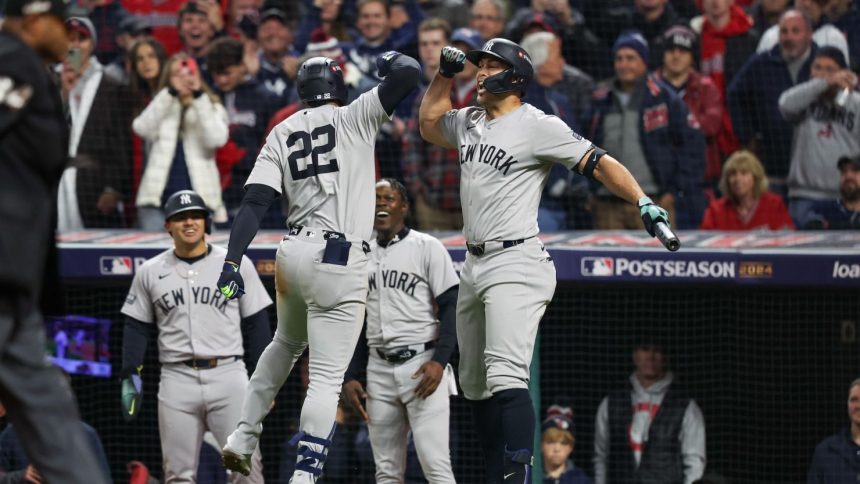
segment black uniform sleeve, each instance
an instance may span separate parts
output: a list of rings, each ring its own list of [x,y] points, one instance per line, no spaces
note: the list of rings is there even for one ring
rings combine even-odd
[[[247,186],[246,191],[240,207],[232,226],[226,259],[237,264],[241,262],[242,257],[258,231],[260,223],[271,202],[278,198],[277,190],[261,184],[252,184]]]
[[[142,322],[127,315],[123,331],[122,354],[122,365],[120,376],[124,378],[134,373],[139,366],[143,364],[145,353],[149,340],[154,337],[157,332],[157,328],[154,324]]]
[[[393,61],[391,65],[390,72],[380,84],[378,90],[378,95],[381,103],[385,111],[388,115],[392,115],[398,104],[417,86],[420,79],[421,70],[418,62],[414,59],[405,55],[399,55]]]
[[[456,309],[459,285],[452,287],[437,297],[436,301],[439,308],[439,316],[440,324],[439,337],[432,360],[438,362],[444,367],[447,365],[457,346],[456,323]]]
[[[362,329],[354,353],[344,377],[344,383],[354,380],[359,380],[365,372],[366,370],[369,354],[369,349],[366,337],[366,323]]]
[[[272,339],[267,310],[264,309],[252,315],[242,319],[241,324],[244,339],[248,345],[248,362],[250,363],[252,372],[256,366],[260,356]]]

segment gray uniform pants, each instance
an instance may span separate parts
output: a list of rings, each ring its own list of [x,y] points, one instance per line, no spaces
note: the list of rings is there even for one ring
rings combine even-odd
[[[229,434],[239,422],[245,388],[248,382],[247,371],[243,361],[239,360],[220,364],[212,369],[194,369],[182,363],[168,363],[162,367],[158,398],[159,431],[161,438],[165,484],[195,483],[203,435],[208,428],[222,447],[225,443]],[[245,477],[238,473],[232,473],[230,483],[263,484],[261,453],[257,449],[251,458],[253,462],[251,476]]]
[[[550,256],[537,238],[532,238],[519,245],[476,256],[468,254],[461,275],[457,309],[457,331],[460,354],[459,372],[461,389],[468,400],[483,400],[502,390],[518,388],[527,389],[530,376],[530,364],[540,320],[553,296],[556,284],[556,272]]]
[[[45,353],[45,336],[43,319],[36,309],[22,308],[21,301],[13,299],[0,299],[0,398],[30,460],[46,482],[69,484],[96,484],[107,483],[107,476],[102,476],[101,469],[91,453],[91,447],[83,432],[74,398],[71,390],[59,371],[52,366]]]
[[[351,358],[362,327],[367,293],[367,259],[360,241],[353,242],[346,266],[322,263],[326,244],[321,230],[305,229],[301,235],[285,237],[278,249],[276,261],[276,299],[278,323],[273,339],[261,356],[249,383],[238,428],[228,439],[228,448],[243,454],[249,454],[257,447],[263,420],[296,361],[309,345],[309,387],[301,410],[300,430],[315,437],[327,438],[333,427],[344,374]]]

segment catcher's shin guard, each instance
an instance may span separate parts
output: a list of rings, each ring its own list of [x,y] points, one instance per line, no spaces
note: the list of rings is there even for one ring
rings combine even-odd
[[[329,449],[332,444],[332,438],[334,434],[335,428],[334,426],[327,439],[325,439],[313,436],[301,431],[294,435],[289,441],[289,445],[297,446],[297,460],[293,476],[290,482],[291,484],[308,483],[315,483],[321,474],[326,460]]]

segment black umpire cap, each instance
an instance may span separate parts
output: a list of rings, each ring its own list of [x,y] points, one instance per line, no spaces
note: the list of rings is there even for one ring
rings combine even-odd
[[[6,17],[25,17],[33,15],[46,14],[51,14],[63,20],[67,18],[67,8],[66,3],[62,0],[7,0],[6,4],[5,13]]]

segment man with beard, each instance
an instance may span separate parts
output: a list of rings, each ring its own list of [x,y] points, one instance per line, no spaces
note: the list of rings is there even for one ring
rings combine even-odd
[[[817,201],[831,200],[837,195],[839,187],[839,176],[832,169],[832,160],[846,155],[851,156],[860,154],[860,93],[853,91],[857,81],[856,75],[847,68],[846,59],[841,51],[831,46],[824,46],[819,49],[812,64],[811,79],[784,92],[779,98],[779,108],[784,118],[794,124],[794,136],[788,180],[789,198],[789,210],[796,226],[801,227],[807,225],[810,207]]]
[[[811,221],[806,225],[805,229],[850,230],[860,230],[860,155],[852,158],[844,157],[839,159],[837,166],[841,174],[840,179],[840,199],[817,203],[812,210]]]

